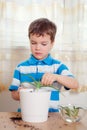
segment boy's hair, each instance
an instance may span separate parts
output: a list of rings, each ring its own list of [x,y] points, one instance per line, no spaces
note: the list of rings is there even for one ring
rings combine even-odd
[[[30,38],[31,33],[33,36],[34,34],[38,36],[44,36],[44,34],[46,34],[50,35],[51,42],[53,42],[54,41],[57,29],[56,25],[51,21],[46,18],[41,18],[37,19],[31,23],[28,29],[28,37]]]

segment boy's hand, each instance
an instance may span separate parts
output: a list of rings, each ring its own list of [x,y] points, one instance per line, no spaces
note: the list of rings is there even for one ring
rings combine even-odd
[[[47,85],[45,86],[49,85],[52,85],[54,81],[57,81],[57,74],[45,73],[42,78],[41,83],[43,85]]]

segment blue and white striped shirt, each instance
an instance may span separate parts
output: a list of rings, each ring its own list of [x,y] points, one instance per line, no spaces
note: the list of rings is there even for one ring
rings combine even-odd
[[[67,66],[60,61],[57,60],[51,57],[50,53],[48,56],[48,57],[42,60],[39,60],[37,59],[31,54],[30,58],[27,60],[19,64],[16,68],[14,72],[13,80],[11,86],[9,88],[10,91],[17,90],[21,83],[24,82],[33,82],[32,79],[27,76],[27,74],[31,75],[35,80],[39,81],[41,80],[44,73],[50,73],[62,75],[69,76],[73,77],[73,75],[69,70]],[[51,100],[56,101],[58,101],[59,100],[59,96],[58,91],[54,90],[52,90],[51,95]],[[66,86],[65,89],[68,89]]]

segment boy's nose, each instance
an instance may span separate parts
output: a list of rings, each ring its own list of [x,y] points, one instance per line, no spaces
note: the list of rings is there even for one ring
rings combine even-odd
[[[36,49],[40,50],[38,49],[40,49],[40,45],[38,43],[36,46]]]

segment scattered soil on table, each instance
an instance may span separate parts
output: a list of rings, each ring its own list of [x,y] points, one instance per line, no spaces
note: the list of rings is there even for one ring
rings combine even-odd
[[[41,129],[37,128],[29,123],[23,122],[21,117],[10,117],[11,120],[15,125],[20,126],[27,128],[30,128],[30,130],[39,130]]]

